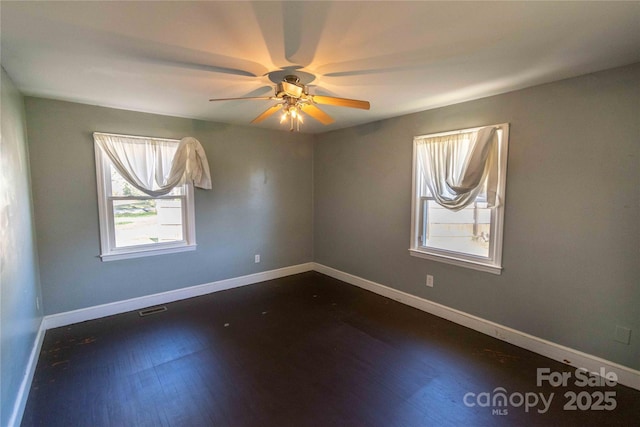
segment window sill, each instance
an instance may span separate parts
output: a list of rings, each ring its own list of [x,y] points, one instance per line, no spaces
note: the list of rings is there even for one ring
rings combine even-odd
[[[429,253],[415,249],[408,249],[411,256],[442,262],[458,266],[499,275],[500,275],[503,267],[494,265],[468,260]]]
[[[102,262],[145,257],[150,256],[161,255],[191,251],[195,251],[197,245],[193,244],[194,245],[187,245],[150,249],[134,250],[118,252],[100,255]]]

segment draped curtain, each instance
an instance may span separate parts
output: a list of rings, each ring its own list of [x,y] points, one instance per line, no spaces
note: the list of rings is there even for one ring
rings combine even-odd
[[[93,136],[97,145],[108,157],[116,169],[124,179],[137,189],[152,197],[157,197],[168,194],[175,187],[189,181],[199,188],[211,189],[211,180],[209,166],[205,153],[200,143],[197,139],[190,137],[183,138],[179,144],[166,140],[105,134],[96,132]]]
[[[452,211],[458,211],[473,203],[486,183],[488,205],[492,207],[496,206],[496,201],[498,170],[497,156],[498,152],[497,136],[495,127],[485,127],[475,131],[432,137],[416,137],[416,153],[424,182],[438,204]]]

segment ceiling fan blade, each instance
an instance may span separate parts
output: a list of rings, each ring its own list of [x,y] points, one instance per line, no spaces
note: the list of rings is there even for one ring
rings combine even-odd
[[[306,104],[301,108],[303,112],[322,123],[322,124],[327,125],[333,123],[335,120],[323,111],[314,105],[310,104]]]
[[[276,104],[265,111],[253,120],[252,119],[251,123],[258,123],[262,121],[270,116],[282,108],[282,104]]]
[[[328,105],[339,106],[369,110],[370,108],[370,103],[367,101],[356,100],[343,98],[332,97],[330,96],[314,95],[310,97],[314,100],[312,101],[318,104],[324,104]]]
[[[277,98],[270,96],[266,97],[247,97],[231,98],[211,99],[208,101],[220,101],[239,100],[273,100],[277,99]]]

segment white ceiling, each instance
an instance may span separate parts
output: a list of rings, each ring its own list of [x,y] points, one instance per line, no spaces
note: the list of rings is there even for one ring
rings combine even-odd
[[[327,106],[320,107],[337,120],[327,127],[307,117],[301,131],[322,132],[491,95],[640,61],[640,2],[307,2],[4,2],[0,2],[1,26],[1,63],[23,94],[140,111],[246,125],[274,101],[249,101],[207,102],[211,98],[271,95],[273,84],[265,74],[280,69],[296,69],[312,74],[311,93],[370,100],[371,111]],[[275,115],[258,125],[267,128],[284,129]]]

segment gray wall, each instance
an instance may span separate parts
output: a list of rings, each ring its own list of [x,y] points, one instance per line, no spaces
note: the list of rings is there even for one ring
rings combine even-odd
[[[30,353],[35,343],[36,335],[42,319],[42,312],[38,309],[36,299],[40,297],[40,289],[33,220],[29,172],[29,163],[25,125],[25,116],[23,99],[4,70],[1,70],[1,133],[0,166],[1,179],[0,196],[0,391],[0,425],[7,426],[13,410],[20,385],[26,371]]]
[[[320,135],[314,149],[314,257],[317,262],[498,323],[640,370],[640,64],[608,71]],[[511,122],[502,275],[499,276],[409,256],[411,190],[412,136],[502,122]],[[633,329],[631,346],[613,340],[616,324]],[[426,273],[435,275],[435,288],[424,286]]]
[[[27,97],[26,104],[39,256],[45,312],[51,314],[142,296],[312,261],[312,138],[304,135],[112,109],[51,100]],[[197,251],[117,261],[103,262],[99,259],[99,235],[93,139],[91,135],[94,131],[173,138],[193,136],[203,144],[211,167],[213,186],[211,191],[195,189]],[[262,262],[254,265],[254,256],[261,253]]]

